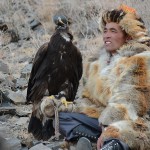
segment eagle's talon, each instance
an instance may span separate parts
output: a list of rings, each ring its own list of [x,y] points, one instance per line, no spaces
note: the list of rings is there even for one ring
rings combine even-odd
[[[48,98],[52,100],[55,99],[54,95],[50,95],[52,96],[48,96],[50,97]]]
[[[61,103],[65,105],[66,108],[68,108],[68,104],[72,104],[74,102],[71,102],[67,101],[65,97],[62,97],[61,99]]]

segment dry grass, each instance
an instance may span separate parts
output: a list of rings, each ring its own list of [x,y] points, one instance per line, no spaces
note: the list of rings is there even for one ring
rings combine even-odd
[[[54,25],[52,21],[52,17],[57,14],[62,14],[66,15],[72,19],[72,23],[71,30],[74,36],[74,41],[78,48],[82,51],[84,55],[90,55],[99,49],[100,46],[102,46],[102,41],[101,34],[99,29],[100,19],[101,14],[104,10],[118,7],[122,3],[126,4],[137,9],[139,14],[141,15],[148,29],[150,29],[150,13],[149,9],[150,5],[149,0],[100,0],[44,0],[0,0],[0,17],[3,18],[10,28],[14,29],[16,32],[20,33],[24,32],[32,37],[30,41],[34,47],[28,48],[28,55],[34,55],[39,47],[45,42],[49,40],[50,36],[54,30]],[[23,12],[26,10],[29,12],[34,12],[34,16],[36,20],[40,21],[44,30],[44,34],[38,34],[32,31],[30,28],[29,22],[27,20],[28,16]],[[0,43],[4,43],[2,38],[3,33],[1,33],[1,39]],[[6,56],[11,59],[12,55],[9,53],[10,56]],[[16,62],[14,60],[10,62]],[[12,52],[15,53],[15,51]]]
[[[102,1],[96,0],[59,0],[55,1],[51,0],[52,1],[46,0],[42,0],[42,8],[44,8],[44,11],[40,11],[40,8],[37,9],[37,13],[43,23],[46,30],[48,31],[48,28],[52,30],[53,29],[52,16],[56,14],[62,14],[66,15],[72,19],[73,23],[71,27],[71,31],[72,31],[74,36],[78,47],[82,50],[90,51],[97,48],[101,43],[95,42],[98,44],[93,45],[93,43],[89,41],[91,40],[97,40],[98,37],[101,36],[99,30],[100,17],[102,12],[107,9],[110,9],[118,7],[119,5],[123,3],[128,5],[137,9],[139,14],[140,14],[145,22],[147,27],[149,28],[150,24],[150,15],[149,8],[150,4],[149,4],[148,0],[100,0]]]

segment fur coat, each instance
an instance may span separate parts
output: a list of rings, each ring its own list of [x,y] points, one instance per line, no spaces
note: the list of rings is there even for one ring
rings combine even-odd
[[[67,106],[58,104],[58,101],[56,102],[59,107],[59,111],[67,111],[83,113],[91,117],[98,118],[100,125],[107,126],[102,133],[101,137],[103,141],[104,140],[110,137],[120,139],[129,145],[132,150],[146,150],[150,149],[150,126],[146,119],[147,112],[150,108],[150,48],[144,44],[132,42],[121,47],[117,52],[117,53],[111,56],[103,49],[100,51],[100,55],[98,59],[93,61],[92,58],[84,64],[84,71],[82,79],[83,83],[81,97],[76,100],[73,104],[68,104]],[[48,110],[50,110],[50,101],[44,97],[41,107],[41,112],[48,116],[51,116]]]

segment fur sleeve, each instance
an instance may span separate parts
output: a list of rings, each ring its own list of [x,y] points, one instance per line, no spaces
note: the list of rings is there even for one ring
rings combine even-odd
[[[103,124],[108,126],[101,135],[103,140],[104,140],[110,137],[117,138],[121,139],[128,144],[131,149],[135,149],[144,150],[150,149],[149,142],[150,144],[150,132],[147,122],[140,118],[145,116],[150,107],[150,52],[146,50],[141,50],[144,52],[128,57],[121,57],[118,62],[112,70],[110,76],[114,76],[113,81],[110,77],[111,89],[111,97],[108,102],[108,104],[101,114],[99,118],[99,122]]]

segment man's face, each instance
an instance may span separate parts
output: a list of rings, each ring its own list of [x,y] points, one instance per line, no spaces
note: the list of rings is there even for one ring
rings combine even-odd
[[[120,48],[125,42],[126,41],[126,37],[125,33],[124,33],[119,25],[119,24],[112,22],[108,23],[107,23],[104,29],[103,38],[105,48],[108,52],[112,53],[112,54],[116,52],[116,50]]]

